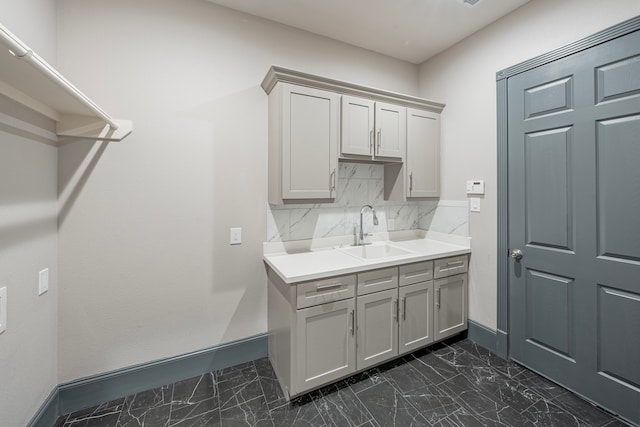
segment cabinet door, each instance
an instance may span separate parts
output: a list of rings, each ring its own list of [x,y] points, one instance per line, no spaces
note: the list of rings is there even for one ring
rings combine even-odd
[[[341,154],[362,155],[369,156],[373,156],[374,120],[374,102],[370,100],[344,95],[341,100]]]
[[[407,197],[438,197],[440,193],[440,158],[439,154],[440,138],[440,114],[414,109],[407,109],[407,175],[408,185]]]
[[[398,289],[392,289],[357,297],[357,366],[358,370],[377,364],[398,355]]]
[[[354,298],[325,304],[304,309],[297,310],[296,353],[296,389],[293,394],[297,394],[348,375],[354,372],[356,367],[355,354],[355,307]]]
[[[435,297],[435,304],[434,323],[435,329],[434,340],[440,340],[460,332],[467,329],[467,274],[462,274],[434,280]]]
[[[399,289],[400,311],[401,314],[399,336],[399,353],[401,354],[412,351],[420,347],[430,344],[433,340],[433,281],[432,280],[402,287]]]
[[[375,140],[376,144],[375,151],[375,155],[379,157],[383,157],[403,159],[404,157],[406,142],[406,108],[400,106],[378,102],[376,102],[376,131]]]
[[[337,148],[339,133],[339,102],[337,94],[325,91],[285,84],[282,91],[282,199],[328,199],[335,198],[335,191],[337,160]]]

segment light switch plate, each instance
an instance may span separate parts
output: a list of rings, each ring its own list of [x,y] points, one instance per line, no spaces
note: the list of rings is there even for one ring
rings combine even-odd
[[[41,295],[48,291],[49,287],[49,271],[47,267],[39,272],[39,286],[38,295]]]
[[[7,287],[0,288],[0,334],[6,330],[7,326],[7,289]]]
[[[473,212],[480,212],[480,198],[470,198],[470,211]]]
[[[230,231],[230,244],[233,245],[238,245],[242,243],[242,229],[238,227],[239,228],[231,228]]]

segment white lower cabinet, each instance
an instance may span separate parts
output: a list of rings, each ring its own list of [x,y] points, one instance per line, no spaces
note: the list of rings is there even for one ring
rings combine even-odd
[[[435,307],[436,307],[434,319],[435,329],[434,340],[440,340],[467,329],[467,274],[465,273],[434,280],[435,296]]]
[[[399,288],[399,299],[401,315],[399,323],[399,354],[407,353],[434,342],[433,325],[433,280],[427,281],[405,286]]]
[[[363,369],[380,363],[393,357],[398,354],[398,325],[397,321],[398,299],[398,290],[394,289],[357,296],[357,370]]]
[[[354,298],[328,303],[308,308],[297,310],[296,344],[297,364],[297,390],[308,390],[346,376],[356,371],[355,344],[355,305]]]
[[[363,272],[357,274],[333,277],[291,285],[286,283],[272,270],[268,268],[268,301],[269,357],[285,395],[290,398],[348,376],[356,372],[384,362],[460,332],[467,328],[467,272],[468,259],[466,255],[442,260],[429,261]]]

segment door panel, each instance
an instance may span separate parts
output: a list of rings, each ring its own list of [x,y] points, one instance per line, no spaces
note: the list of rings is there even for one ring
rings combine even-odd
[[[640,269],[640,32],[636,32],[508,78],[508,110],[509,248],[522,250],[523,259],[511,261],[509,275],[509,354],[517,361],[636,423],[640,423]]]
[[[377,132],[376,135],[376,147],[375,152],[376,156],[403,159],[405,150],[406,140],[406,107],[399,106],[380,102],[376,102],[375,107],[375,116]]]
[[[632,179],[640,165],[640,115],[600,121],[597,128],[597,153],[598,157],[597,170],[598,241],[598,255],[640,262],[640,184],[637,179]],[[627,204],[630,209],[620,209]]]
[[[341,126],[341,154],[347,154],[371,156],[373,152],[374,112],[374,102],[366,99],[342,95],[341,113],[342,117]]]
[[[400,332],[399,353],[402,354],[424,346],[433,342],[433,280],[417,283],[399,288],[399,296],[401,303],[401,309],[402,317],[400,321]]]
[[[572,135],[571,126],[562,128],[533,133],[525,136],[525,175],[527,243],[540,246],[546,246],[569,250],[573,247],[572,239],[573,221],[571,198],[572,188],[570,184],[571,155],[570,150]]]
[[[571,312],[573,293],[572,285],[573,279],[563,277],[547,273],[529,269],[526,284],[527,299],[526,316],[526,338],[531,342],[571,359],[574,353],[573,334],[574,324]]]
[[[635,334],[640,326],[640,294],[627,292],[621,290],[599,285],[598,294],[598,332],[600,336],[598,351],[598,371],[615,379],[624,382],[631,387],[640,388],[640,345],[630,346],[623,352],[619,351],[620,348],[625,348],[624,341]]]

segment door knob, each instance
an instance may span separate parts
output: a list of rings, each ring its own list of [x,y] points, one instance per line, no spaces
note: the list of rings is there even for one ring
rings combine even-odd
[[[521,260],[523,258],[523,254],[521,250],[517,249],[514,250],[513,249],[510,255],[513,258],[517,261]]]

